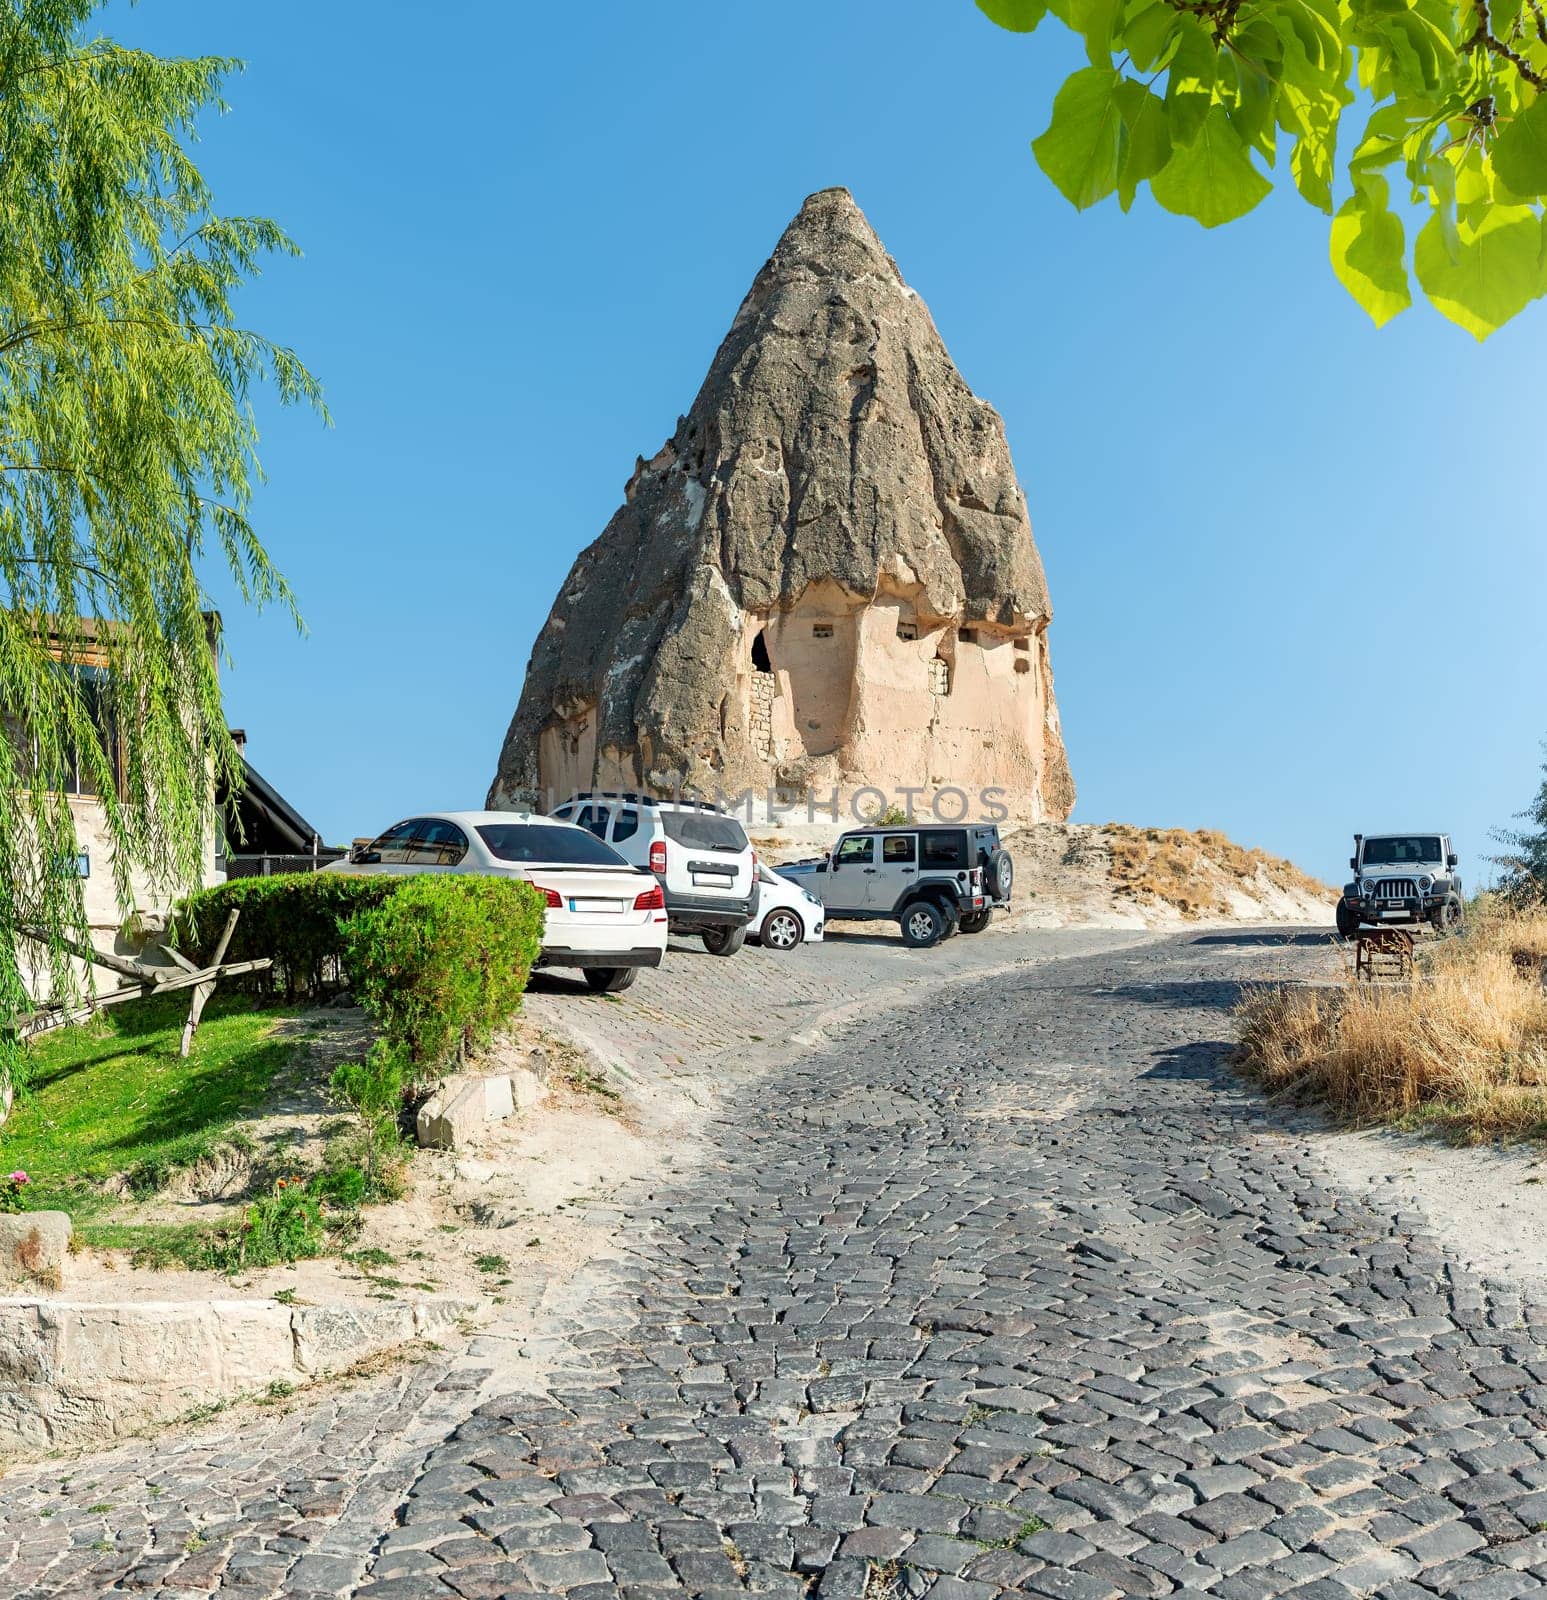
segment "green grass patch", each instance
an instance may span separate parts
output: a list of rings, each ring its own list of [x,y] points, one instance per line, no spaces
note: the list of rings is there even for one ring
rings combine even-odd
[[[196,1163],[242,1118],[257,1111],[277,1072],[292,1054],[293,1042],[275,1036],[280,1023],[294,1012],[258,1007],[249,996],[216,994],[208,1006],[187,1061],[177,1055],[189,997],[182,993],[127,1004],[87,1024],[46,1035],[32,1047],[31,1090],[0,1131],[0,1167],[25,1169],[33,1180],[26,1199],[30,1209],[61,1208],[88,1225],[115,1204],[97,1186],[117,1174],[127,1174],[136,1193],[150,1193],[179,1169]],[[109,1242],[82,1232],[91,1244]]]

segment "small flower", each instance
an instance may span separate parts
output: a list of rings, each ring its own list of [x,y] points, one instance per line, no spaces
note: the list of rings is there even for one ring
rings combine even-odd
[[[20,1187],[30,1183],[31,1179],[26,1171],[18,1169],[9,1173],[9,1181],[13,1186]]]

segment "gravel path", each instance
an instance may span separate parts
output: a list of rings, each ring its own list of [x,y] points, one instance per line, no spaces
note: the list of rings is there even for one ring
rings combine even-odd
[[[985,1600],[1006,1591],[1077,1599],[1173,1593],[1506,1600],[1543,1589],[1547,1545],[1547,1309],[1467,1272],[1409,1215],[1332,1186],[1311,1136],[1238,1087],[1223,1064],[1237,978],[1314,963],[1316,949],[1217,934],[1086,956],[933,991],[924,1003],[861,1022],[823,1051],[732,1085],[706,1135],[708,1159],[676,1186],[627,1195],[624,1258],[570,1283],[549,1317],[553,1353],[540,1393],[491,1394],[477,1367],[429,1368],[216,1441],[118,1453],[60,1474],[27,1469],[0,1482],[0,1594],[34,1596],[118,1592],[479,1597],[564,1594],[583,1600],[698,1594]],[[373,1442],[391,1402],[415,1417],[390,1468]]]

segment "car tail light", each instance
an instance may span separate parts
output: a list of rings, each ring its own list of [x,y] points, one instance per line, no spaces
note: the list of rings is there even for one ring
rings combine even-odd
[[[563,903],[560,894],[552,888],[532,882],[532,887],[543,894],[545,898],[545,903],[548,908],[561,908]]]
[[[664,874],[667,869],[667,848],[664,840],[657,840],[651,843],[649,851],[649,869],[655,874]]]
[[[661,885],[657,884],[639,894],[634,901],[634,910],[639,911],[665,910],[665,904],[663,891]]]

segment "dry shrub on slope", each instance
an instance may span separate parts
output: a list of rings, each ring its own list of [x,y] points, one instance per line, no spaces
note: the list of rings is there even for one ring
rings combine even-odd
[[[1459,1138],[1547,1137],[1547,991],[1543,985],[1543,964],[1547,957],[1547,913],[1483,911],[1462,937],[1431,945],[1413,983],[1363,984],[1349,980],[1336,987],[1267,987],[1249,993],[1238,1009],[1241,1064],[1272,1092],[1324,1104],[1342,1119],[1436,1126]]]
[[[1217,830],[1145,829],[1112,822],[1099,831],[1110,852],[1110,875],[1119,893],[1135,899],[1161,901],[1189,916],[1227,916],[1235,912],[1229,897],[1232,890],[1247,893],[1266,887],[1330,904],[1333,892],[1286,860],[1259,849],[1244,849]]]

